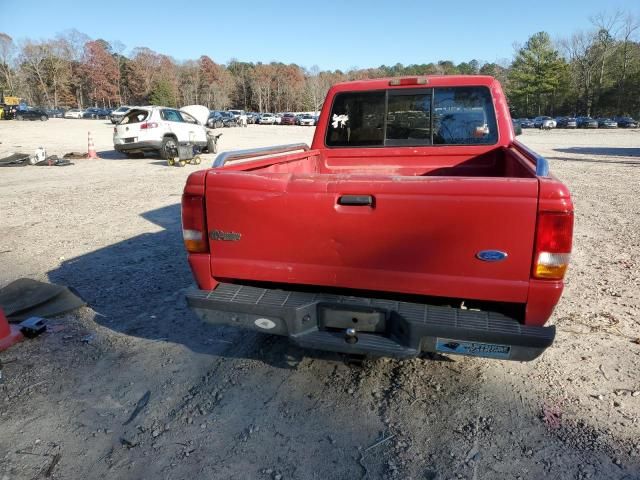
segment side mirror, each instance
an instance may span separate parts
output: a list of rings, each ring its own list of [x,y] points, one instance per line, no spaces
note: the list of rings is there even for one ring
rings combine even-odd
[[[522,134],[522,128],[520,124],[514,122],[513,124],[515,136],[518,136]]]

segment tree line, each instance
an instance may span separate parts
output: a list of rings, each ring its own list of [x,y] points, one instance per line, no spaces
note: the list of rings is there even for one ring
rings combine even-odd
[[[639,20],[628,12],[601,13],[591,18],[592,29],[573,33],[570,37],[553,40],[546,31],[533,34],[524,45],[516,46],[513,59],[490,63],[473,60],[456,64],[447,60],[421,64],[382,66],[375,68],[326,71],[314,66],[308,70],[296,64],[244,62],[234,59],[223,65],[206,56],[181,62],[145,47],[135,48],[126,56],[124,44],[89,37],[75,30],[67,31],[49,40],[26,40],[17,44],[9,35],[0,32],[0,88],[4,94],[24,98],[30,105],[76,107],[156,104],[176,107],[191,104],[202,104],[212,109],[239,108],[264,112],[319,110],[329,87],[339,81],[394,76],[468,74],[493,75],[504,85],[514,117],[542,115],[638,115],[640,111],[640,44],[637,40],[640,27]]]

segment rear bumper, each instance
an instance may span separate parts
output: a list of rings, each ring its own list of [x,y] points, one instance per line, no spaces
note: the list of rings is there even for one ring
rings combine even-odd
[[[155,151],[162,149],[162,141],[150,140],[152,141],[145,141],[129,143],[118,143],[114,144],[114,149],[119,152],[152,150]],[[207,142],[193,142],[193,144],[199,147],[203,147],[207,146]]]
[[[154,150],[160,150],[162,145],[162,141],[140,141],[142,142],[122,143],[118,143],[114,144],[115,150],[120,152],[131,151]]]
[[[260,288],[221,283],[213,291],[191,290],[187,295],[188,304],[202,320],[215,324],[224,324],[266,333],[287,336],[298,346],[347,353],[404,358],[417,356],[422,352],[432,352],[468,355],[507,360],[526,361],[533,360],[552,344],[555,337],[555,326],[539,327],[522,325],[518,321],[495,312],[477,311],[381,299]],[[347,335],[347,328],[355,330],[355,335]]]

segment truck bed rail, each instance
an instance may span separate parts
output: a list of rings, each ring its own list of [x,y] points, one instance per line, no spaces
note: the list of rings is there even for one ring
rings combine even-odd
[[[300,150],[309,151],[310,147],[304,143],[295,143],[276,146],[265,147],[250,149],[222,152],[216,157],[213,163],[213,168],[219,168],[225,165],[228,161],[244,159],[269,155],[275,155]]]
[[[535,163],[536,169],[535,176],[542,177],[549,177],[549,165],[547,159],[540,155],[536,153],[519,141],[515,141],[514,144],[519,148]]]

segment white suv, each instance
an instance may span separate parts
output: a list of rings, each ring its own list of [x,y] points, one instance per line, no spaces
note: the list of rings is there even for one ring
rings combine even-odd
[[[115,150],[129,154],[137,154],[147,151],[157,151],[164,160],[168,157],[168,151],[176,148],[180,144],[191,144],[203,148],[207,147],[207,132],[205,127],[192,116],[186,112],[171,108],[155,107],[135,107],[128,111],[114,128],[113,140]]]

